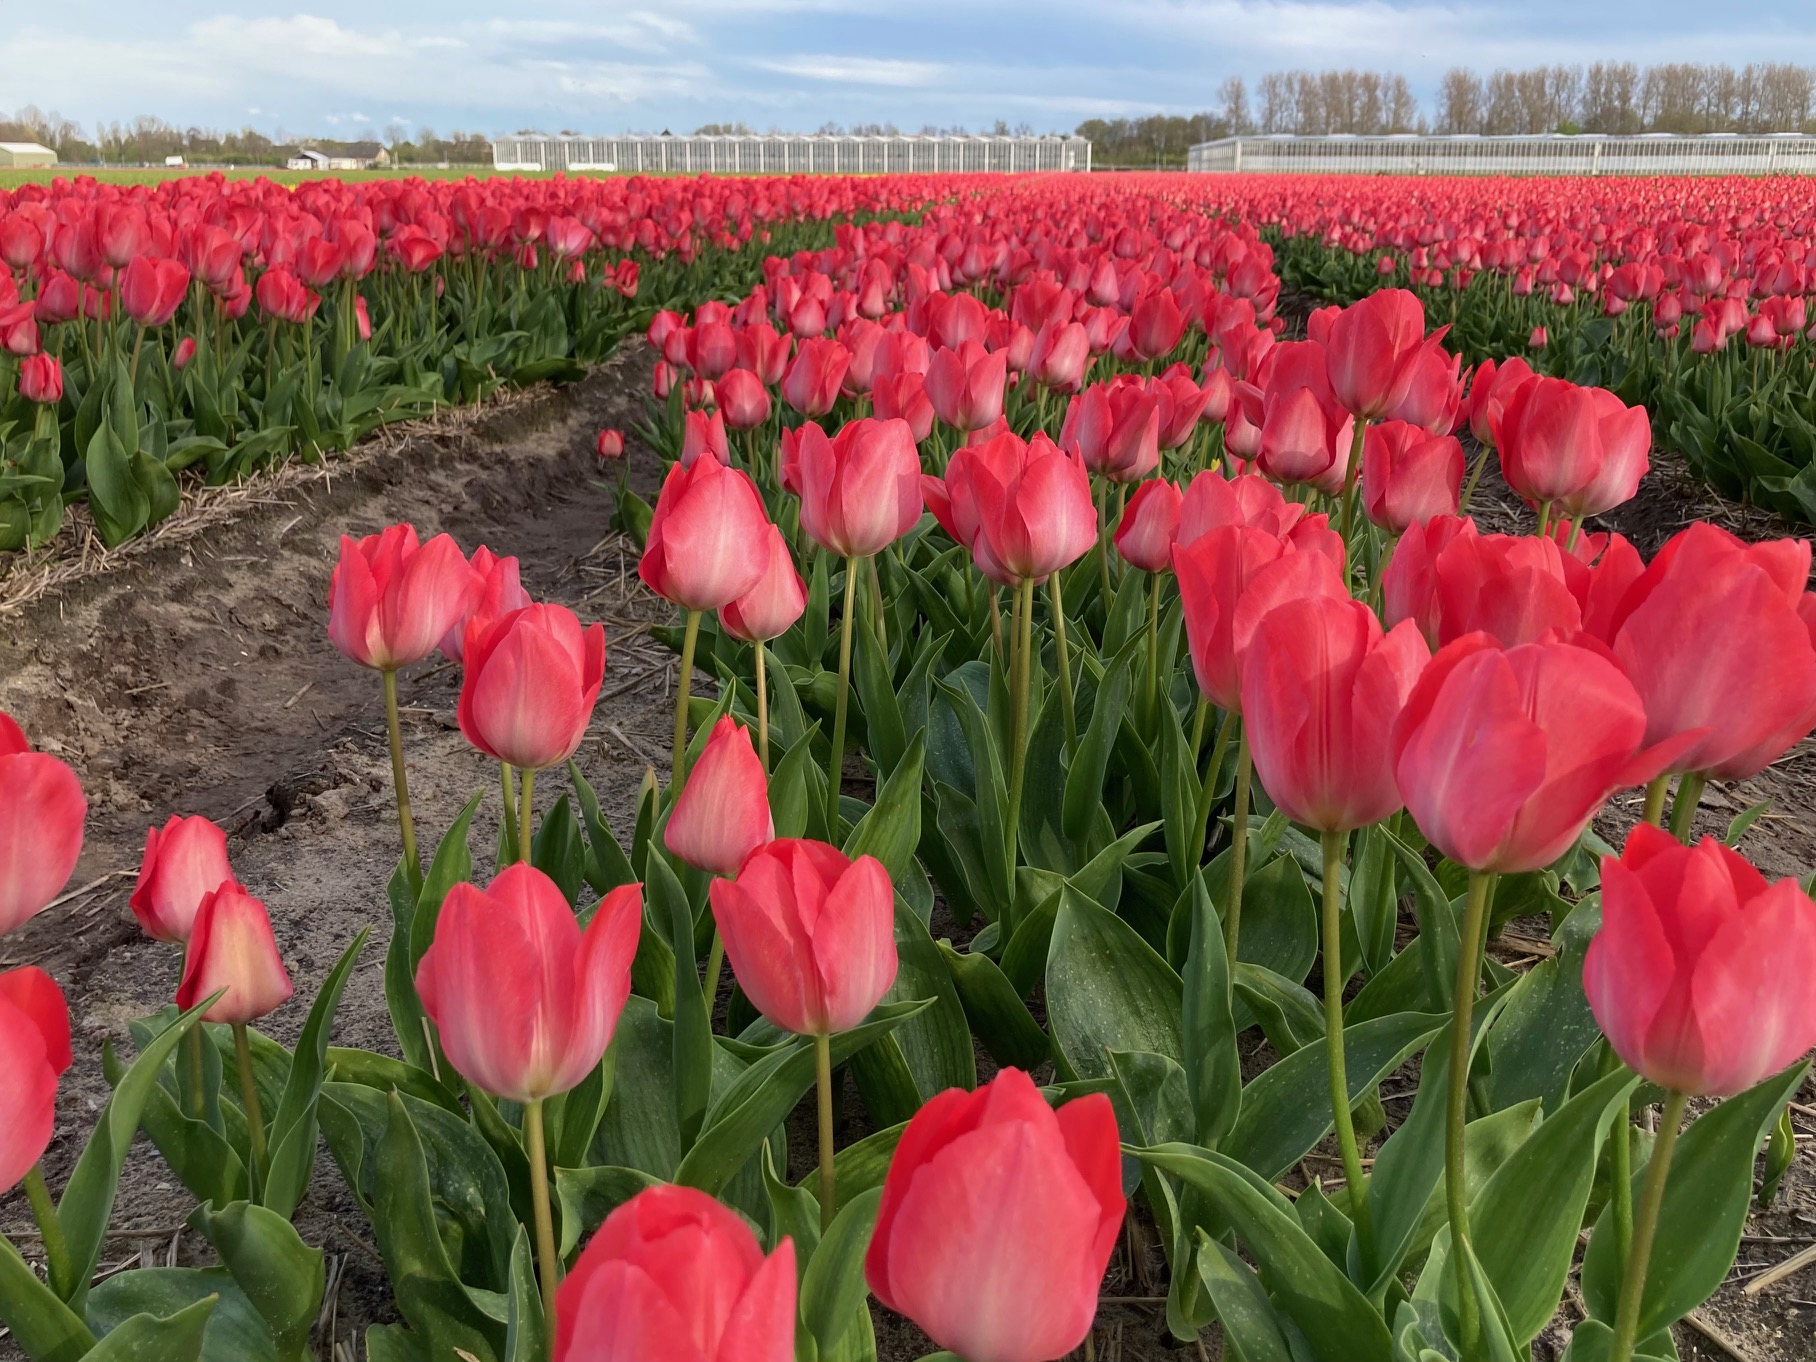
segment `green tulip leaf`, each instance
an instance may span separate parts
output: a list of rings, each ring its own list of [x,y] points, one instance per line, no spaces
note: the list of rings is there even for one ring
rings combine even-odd
[[[881,1189],[869,1189],[847,1200],[813,1251],[800,1284],[800,1320],[815,1341],[822,1356],[828,1355],[841,1344],[853,1325],[855,1316],[864,1309],[867,1289],[863,1265],[880,1207]]]
[[[311,1008],[292,1059],[286,1088],[269,1128],[269,1162],[261,1195],[261,1203],[287,1222],[293,1216],[313,1176],[318,1144],[317,1107],[334,1015],[351,973],[370,932],[363,927],[329,974]]]
[[[1182,981],[1162,957],[1126,923],[1068,886],[1061,891],[1048,954],[1046,977],[1049,1024],[1055,1045],[1074,1073],[1083,1078],[1110,1078],[1109,1051],[1144,1051],[1163,1055],[1177,1062],[1182,1061]]]

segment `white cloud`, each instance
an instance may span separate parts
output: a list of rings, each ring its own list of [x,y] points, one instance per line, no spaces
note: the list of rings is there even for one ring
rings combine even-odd
[[[936,85],[948,68],[938,63],[907,60],[824,54],[773,60],[761,60],[752,64],[762,69],[802,79],[847,84],[912,88]]]

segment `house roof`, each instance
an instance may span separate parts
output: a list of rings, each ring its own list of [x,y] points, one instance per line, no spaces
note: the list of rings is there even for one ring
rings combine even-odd
[[[55,154],[52,149],[37,143],[29,142],[0,141],[0,151],[17,154],[26,153]]]

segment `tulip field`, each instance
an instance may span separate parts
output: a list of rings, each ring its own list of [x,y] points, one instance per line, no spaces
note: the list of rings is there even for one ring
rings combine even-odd
[[[1794,181],[1399,181],[1151,176],[256,181],[24,184],[0,203],[0,1356],[51,1362],[1030,1362],[1215,1357],[1255,1362],[1799,1359],[1816,1347],[1816,901],[1808,738],[1816,727],[1816,603],[1803,524],[1816,516],[1816,330],[1807,318],[1816,194]]]

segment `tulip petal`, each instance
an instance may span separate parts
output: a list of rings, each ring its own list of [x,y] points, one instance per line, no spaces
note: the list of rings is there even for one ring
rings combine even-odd
[[[15,1186],[43,1155],[53,1133],[58,1079],[56,1069],[46,1056],[43,1032],[34,1020],[0,996],[0,1111],[6,1112],[6,1119],[0,1122],[0,1190]]]
[[[1708,943],[1697,963],[1691,985],[1691,1003],[1702,1040],[1706,1070],[1696,1092],[1715,1095],[1733,1095],[1785,1067],[1816,1045],[1816,907],[1792,879],[1779,881],[1725,922]]]

